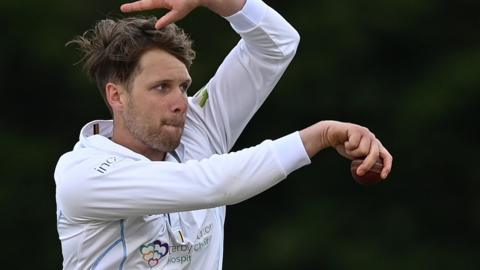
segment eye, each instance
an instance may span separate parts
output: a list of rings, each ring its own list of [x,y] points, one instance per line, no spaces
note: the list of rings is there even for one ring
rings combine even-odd
[[[187,92],[189,87],[190,87],[190,83],[186,82],[182,84],[181,83],[180,88],[181,90],[186,93]]]
[[[166,83],[161,83],[159,84],[154,87],[154,91],[155,90],[159,91],[164,92],[168,90],[168,84]]]

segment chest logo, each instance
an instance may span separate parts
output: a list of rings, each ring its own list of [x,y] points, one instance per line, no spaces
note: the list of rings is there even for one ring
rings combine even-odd
[[[160,261],[160,259],[161,259],[167,255],[169,251],[169,246],[167,243],[163,243],[159,240],[157,240],[151,243],[142,245],[139,249],[144,261],[148,264],[151,268],[156,266]]]

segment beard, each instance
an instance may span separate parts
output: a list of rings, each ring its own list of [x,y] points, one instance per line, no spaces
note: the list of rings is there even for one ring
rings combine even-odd
[[[135,106],[129,103],[124,112],[123,119],[126,128],[133,136],[138,141],[150,148],[162,152],[170,152],[177,148],[180,143],[180,140],[183,132],[184,124],[184,120],[170,120],[154,119],[151,114],[141,115]]]

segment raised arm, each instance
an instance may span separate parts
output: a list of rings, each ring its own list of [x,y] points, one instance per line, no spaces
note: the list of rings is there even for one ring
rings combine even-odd
[[[227,153],[234,144],[247,124],[266,99],[282,76],[295,54],[299,41],[299,36],[296,30],[280,15],[260,0],[248,0],[241,11],[227,18],[236,32],[240,35],[241,39],[235,48],[229,53],[212,78],[190,101],[189,117],[192,128],[198,128],[192,134],[207,134],[209,142],[213,142],[214,153]],[[185,137],[188,141],[190,133],[186,130]]]

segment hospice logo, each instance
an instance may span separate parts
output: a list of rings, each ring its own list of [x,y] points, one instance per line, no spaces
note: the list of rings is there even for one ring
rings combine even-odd
[[[197,235],[195,243],[191,244],[191,243],[180,245],[170,245],[167,243],[162,243],[159,239],[151,243],[142,245],[139,249],[141,256],[150,268],[157,266],[161,260],[166,260],[167,265],[172,264],[188,264],[191,262],[193,254],[200,252],[210,246],[212,237],[211,233],[213,228],[213,224],[209,224],[200,230]]]
[[[164,257],[168,254],[169,250],[169,246],[167,243],[163,243],[159,240],[157,240],[153,242],[145,245],[142,245],[139,249],[143,259],[151,268],[155,266],[159,263],[160,259]]]

